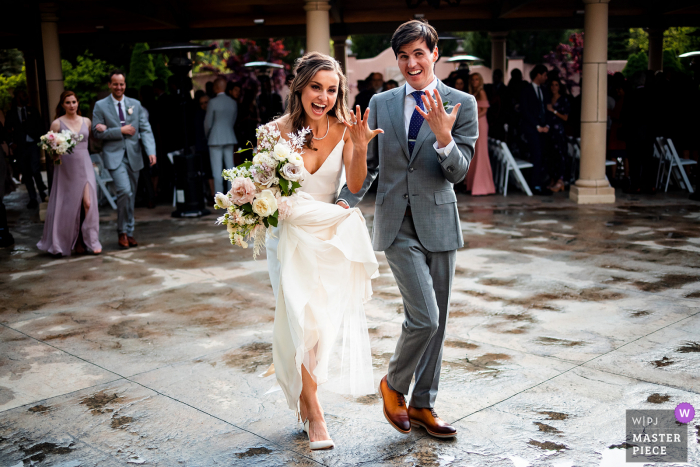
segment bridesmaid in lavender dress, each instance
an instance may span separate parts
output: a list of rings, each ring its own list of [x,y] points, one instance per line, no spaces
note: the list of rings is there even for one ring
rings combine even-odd
[[[86,249],[97,255],[103,250],[99,240],[99,216],[97,205],[96,179],[88,148],[89,133],[91,126],[90,120],[80,115],[79,102],[75,93],[71,91],[63,91],[56,112],[56,118],[50,127],[51,131],[58,132],[66,129],[77,135],[83,135],[83,140],[76,145],[72,153],[60,157],[63,163],[55,166],[52,189],[50,194],[42,240],[36,245],[39,249],[55,255],[70,256],[73,249],[78,253],[83,253]]]
[[[478,124],[479,134],[477,142],[475,146],[475,154],[467,172],[466,181],[467,191],[471,191],[471,196],[488,195],[496,193],[490,163],[488,149],[488,128],[487,113],[489,106],[487,95],[483,87],[483,77],[478,73],[473,73],[470,77],[470,93],[476,98],[478,109]]]

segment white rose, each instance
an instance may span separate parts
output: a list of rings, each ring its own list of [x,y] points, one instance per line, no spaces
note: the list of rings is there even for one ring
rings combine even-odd
[[[303,159],[301,155],[298,153],[294,152],[290,154],[288,158],[288,162],[294,165],[299,167],[303,166]]]
[[[266,189],[257,195],[255,199],[252,204],[253,211],[258,215],[262,217],[267,217],[273,214],[277,209],[277,202],[275,197],[272,191]]]
[[[303,172],[302,168],[291,163],[287,163],[282,167],[281,174],[284,178],[292,182],[299,181],[303,179]]]
[[[276,159],[280,161],[283,161],[289,157],[291,151],[290,150],[289,145],[283,142],[280,142],[275,145],[273,154]]]
[[[215,196],[215,201],[217,206],[222,209],[227,209],[231,204],[230,200],[227,195],[226,195],[222,193],[217,193]]]

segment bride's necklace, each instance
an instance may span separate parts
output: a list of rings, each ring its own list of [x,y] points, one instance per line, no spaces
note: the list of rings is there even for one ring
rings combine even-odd
[[[327,130],[326,134],[322,137],[321,138],[313,137],[314,140],[322,140],[328,135],[330,126],[329,125],[329,119],[328,114],[326,114],[327,118]]]

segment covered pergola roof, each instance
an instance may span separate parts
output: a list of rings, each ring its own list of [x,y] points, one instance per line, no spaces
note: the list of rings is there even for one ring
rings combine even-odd
[[[306,14],[302,0],[58,0],[51,3],[57,12],[60,41],[103,42],[108,36],[110,42],[173,41],[244,37],[269,37],[302,36],[306,35]],[[330,0],[331,36],[373,33],[392,33],[398,24],[421,14],[440,31],[504,31],[520,29],[553,29],[582,28],[584,3],[579,0]],[[691,26],[700,25],[700,2],[696,0],[611,0],[609,6],[609,28]],[[0,47],[22,47],[30,33],[37,30],[41,7],[37,0],[24,0],[4,6],[4,25],[0,30]],[[265,24],[255,24],[262,18]]]

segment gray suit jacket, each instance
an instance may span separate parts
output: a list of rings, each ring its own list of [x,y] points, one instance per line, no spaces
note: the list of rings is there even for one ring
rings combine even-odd
[[[238,143],[237,139],[234,132],[234,125],[237,115],[237,102],[226,94],[220,94],[210,100],[208,105],[204,123],[205,132],[210,146],[219,145],[233,145]]]
[[[110,95],[96,103],[93,111],[92,128],[94,137],[104,142],[102,151],[105,167],[110,170],[118,168],[126,152],[131,171],[139,171],[144,167],[141,151],[141,141],[148,155],[157,154],[152,130],[146,114],[139,101],[125,96],[123,98],[125,118],[126,124],[130,124],[136,129],[136,133],[132,136],[122,134],[120,120]],[[103,124],[107,126],[107,130],[100,132],[95,130],[96,124]],[[132,115],[128,113],[128,108],[132,108]]]
[[[464,245],[453,184],[461,182],[465,178],[478,135],[478,123],[476,102],[473,96],[450,88],[438,81],[437,88],[444,102],[448,103],[448,113],[457,102],[462,104],[451,133],[456,144],[447,157],[441,161],[433,146],[437,139],[424,121],[418,134],[412,156],[409,156],[408,143],[404,121],[405,86],[375,95],[370,102],[369,128],[382,128],[385,133],[377,136],[369,143],[367,155],[368,175],[361,190],[356,194],[352,194],[345,185],[338,198],[346,200],[352,208],[360,201],[378,174],[379,181],[375,204],[375,212],[373,232],[373,247],[375,251],[384,251],[392,244],[401,226],[409,199],[414,224],[420,241],[428,251],[437,252],[454,250]]]

